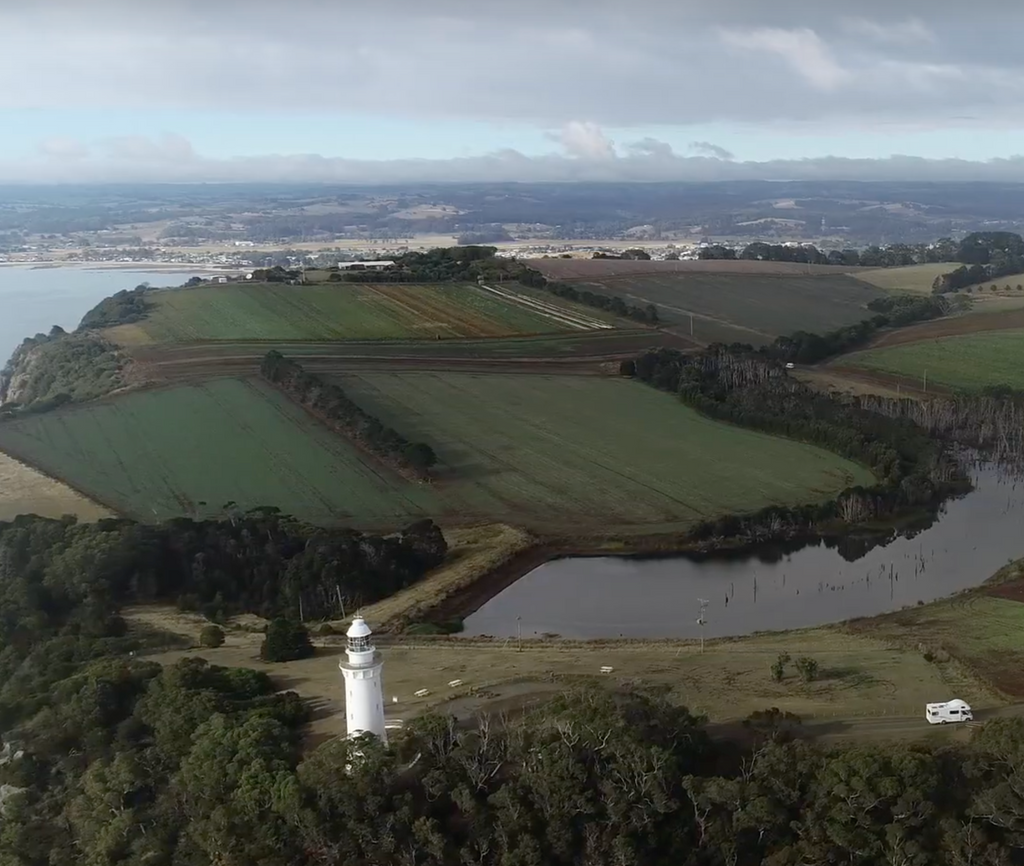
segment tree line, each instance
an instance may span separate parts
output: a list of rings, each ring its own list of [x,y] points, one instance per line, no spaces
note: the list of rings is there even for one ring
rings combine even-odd
[[[941,440],[908,419],[882,415],[860,400],[839,399],[788,378],[781,363],[747,347],[718,345],[697,356],[662,347],[623,363],[622,372],[677,396],[685,404],[714,419],[813,444],[870,467],[878,479],[876,486],[846,489],[833,501],[789,508],[771,506],[751,516],[730,515],[704,522],[694,532],[699,540],[742,537],[750,539],[786,538],[822,532],[830,522],[853,524],[889,517],[900,510],[921,507],[934,511],[945,498],[970,487],[965,474]]]
[[[194,521],[185,517],[150,526],[125,519],[106,519],[93,524],[80,524],[71,519],[55,520],[26,515],[0,527],[0,645],[16,645],[36,634],[102,632],[122,604],[160,602],[199,612],[216,622],[243,611],[268,618],[281,615],[311,619],[332,617],[387,596],[414,583],[443,561],[448,548],[439,528],[430,520],[419,521],[392,535],[383,536],[345,528],[319,528],[280,514],[276,508],[264,507],[242,513],[229,502],[223,520]]]
[[[306,371],[301,365],[272,349],[261,361],[260,371],[263,376],[302,405],[311,410],[333,427],[355,440],[382,460],[400,471],[408,472],[419,478],[426,478],[428,471],[437,461],[436,455],[428,443],[412,442],[368,413],[351,400],[340,387]]]
[[[884,246],[871,245],[864,249],[822,250],[812,244],[772,244],[754,241],[740,249],[722,244],[713,244],[702,248],[698,254],[700,259],[740,259],[854,267],[888,268],[928,263],[960,263],[964,266],[936,279],[935,292],[947,291],[1000,276],[1024,272],[1024,241],[1019,234],[1008,232],[973,232],[959,241],[948,237],[926,244],[897,243]],[[971,276],[970,282],[962,282],[967,273]]]
[[[540,288],[558,297],[580,303],[646,324],[656,324],[660,321],[657,307],[653,304],[648,304],[642,307],[629,304],[620,297],[603,293],[592,292],[586,289],[580,289],[568,283],[549,280],[537,270],[523,266],[517,277],[519,282],[529,287]]]

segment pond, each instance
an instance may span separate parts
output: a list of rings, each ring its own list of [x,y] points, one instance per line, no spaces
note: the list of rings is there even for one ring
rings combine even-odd
[[[737,636],[765,630],[787,630],[878,614],[918,603],[931,601],[980,584],[1009,561],[1024,556],[1024,483],[989,466],[974,471],[975,491],[948,503],[937,521],[911,537],[895,537],[861,555],[866,547],[849,538],[838,547],[817,542],[788,552],[775,545],[741,553],[649,558],[623,557],[567,557],[542,564],[488,601],[465,620],[464,636],[514,637],[520,626],[523,638],[554,634],[567,638],[695,638],[701,636],[701,599],[705,600],[704,637]]]

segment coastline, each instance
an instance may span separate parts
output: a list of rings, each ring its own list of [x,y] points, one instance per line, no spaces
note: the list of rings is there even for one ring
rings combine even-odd
[[[145,272],[224,272],[247,272],[254,269],[249,266],[238,266],[218,264],[214,265],[178,263],[142,262],[99,262],[77,261],[37,261],[33,262],[0,262],[0,268],[19,268],[34,270],[70,269],[75,270],[121,270]]]

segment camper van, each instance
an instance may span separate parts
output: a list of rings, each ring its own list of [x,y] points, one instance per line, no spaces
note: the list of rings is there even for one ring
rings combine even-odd
[[[943,724],[950,722],[973,721],[973,716],[971,708],[964,700],[955,699],[947,702],[926,704],[926,719],[931,724]]]

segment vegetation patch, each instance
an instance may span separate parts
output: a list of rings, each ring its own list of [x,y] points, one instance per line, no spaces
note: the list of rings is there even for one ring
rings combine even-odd
[[[70,402],[84,402],[107,394],[125,385],[128,359],[113,343],[96,333],[84,332],[67,333],[56,326],[49,334],[25,339],[0,373],[0,417],[31,412],[44,412]]]
[[[263,359],[260,369],[264,377],[298,402],[318,415],[329,425],[341,431],[398,470],[410,473],[415,477],[424,477],[437,458],[430,446],[422,442],[411,442],[392,428],[386,426],[351,400],[339,386],[306,372],[302,366],[272,350]]]
[[[1024,390],[1024,329],[1018,329],[946,337],[865,351],[843,358],[844,365],[900,375],[919,383],[927,376],[928,380],[954,388],[974,390],[1000,385]]]

